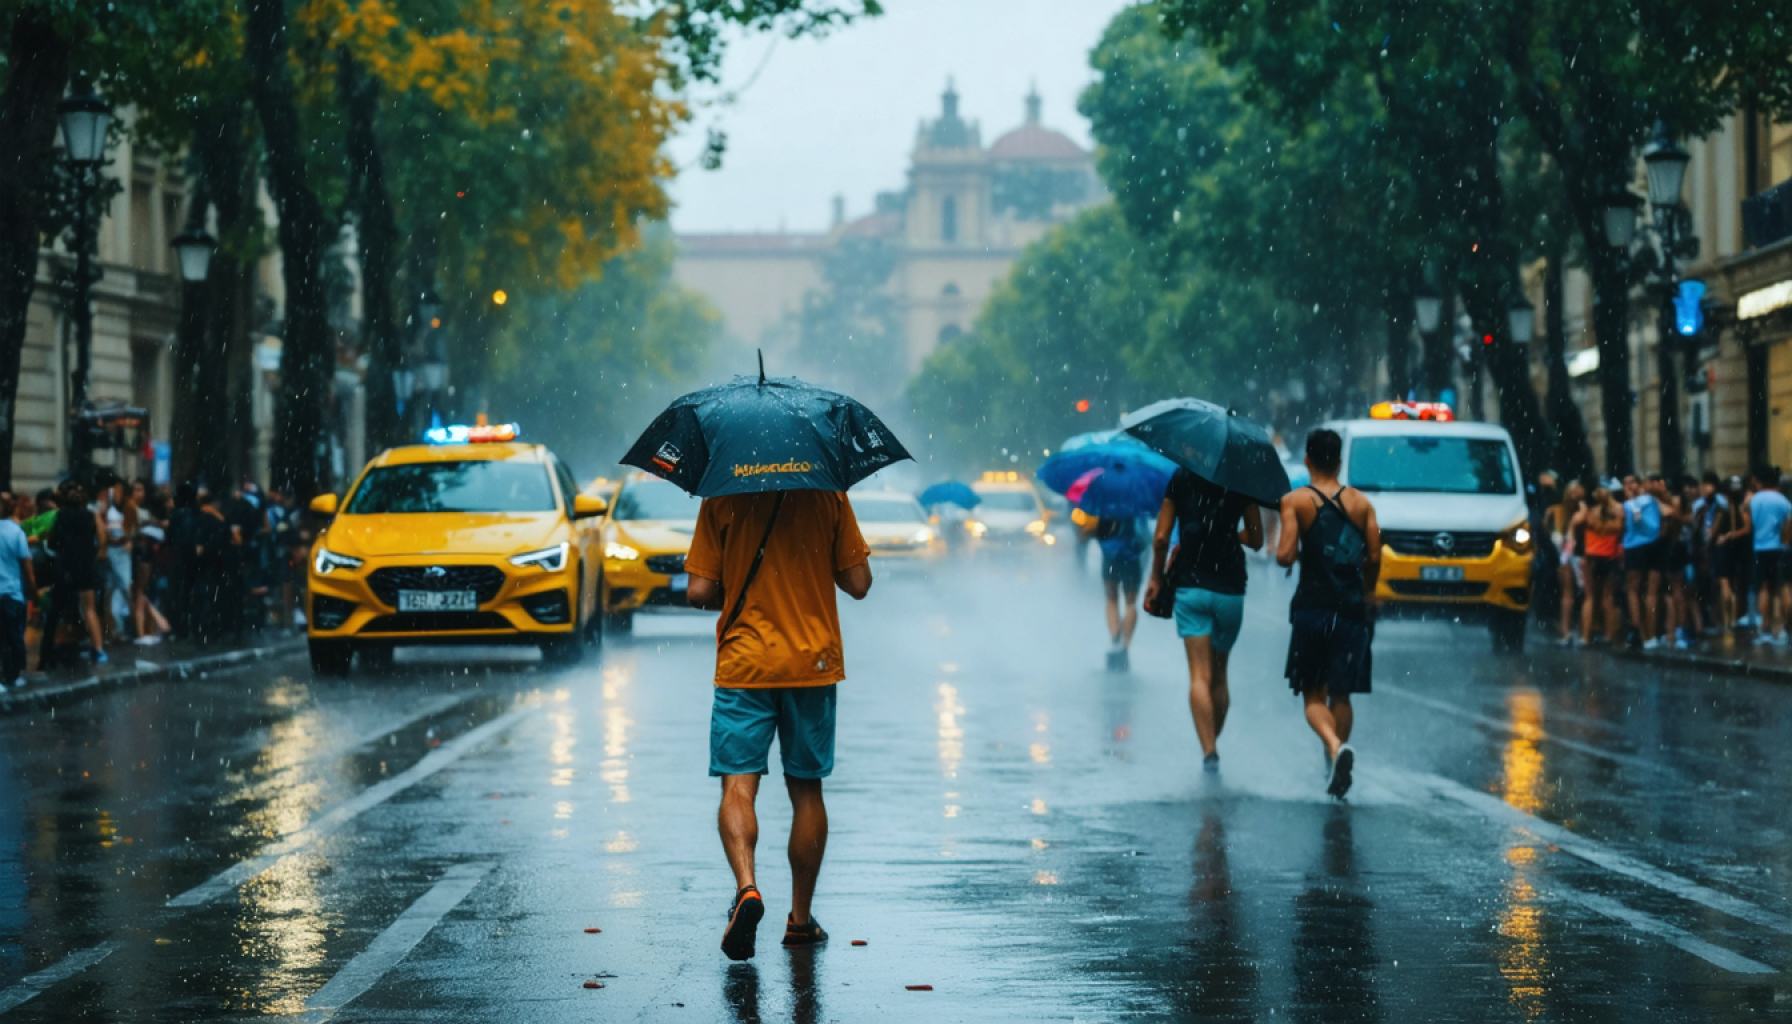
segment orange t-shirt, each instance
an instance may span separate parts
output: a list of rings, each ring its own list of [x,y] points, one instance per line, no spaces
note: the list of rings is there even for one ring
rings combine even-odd
[[[829,686],[845,678],[834,574],[867,562],[870,553],[846,496],[836,491],[787,491],[768,540],[764,558],[734,625],[718,639],[715,685],[736,688]],[[774,493],[706,498],[700,508],[695,533],[685,564],[686,572],[723,583],[723,620],[733,610],[778,496]]]

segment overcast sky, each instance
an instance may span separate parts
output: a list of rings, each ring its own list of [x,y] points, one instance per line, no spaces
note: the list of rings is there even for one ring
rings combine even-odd
[[[844,193],[849,217],[868,212],[876,190],[901,188],[918,120],[936,117],[947,76],[956,78],[963,116],[980,122],[985,145],[1022,121],[1029,82],[1036,81],[1044,102],[1044,121],[1088,146],[1088,125],[1075,111],[1076,96],[1091,77],[1087,56],[1106,24],[1130,0],[886,0],[886,14],[821,40],[748,37],[734,44],[725,64],[724,90],[739,90],[735,103],[702,108],[672,150],[683,171],[672,185],[674,227],[680,231],[819,230],[828,226],[831,195]],[[713,124],[728,133],[728,148],[722,169],[710,173],[695,166],[705,130]]]

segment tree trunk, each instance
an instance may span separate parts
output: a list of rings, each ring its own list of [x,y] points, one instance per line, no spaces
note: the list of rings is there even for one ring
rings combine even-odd
[[[1681,414],[1679,361],[1676,357],[1675,344],[1679,337],[1676,330],[1674,311],[1671,298],[1664,295],[1659,298],[1657,338],[1656,342],[1658,386],[1658,439],[1659,469],[1673,487],[1686,470],[1685,438]]]
[[[1406,398],[1413,387],[1410,359],[1412,324],[1414,313],[1412,288],[1402,280],[1390,281],[1384,292],[1384,313],[1386,336],[1386,366],[1390,393],[1397,398]]]
[[[214,362],[218,359],[208,330],[211,289],[208,281],[180,283],[181,302],[174,347],[173,367],[175,400],[170,423],[170,473],[174,481],[195,481],[216,488],[228,478],[228,470],[211,457],[221,446],[226,430],[218,429],[219,402],[209,386]],[[203,169],[191,194],[185,228],[192,231],[204,227],[210,200]]]
[[[1446,393],[1455,391],[1457,359],[1454,348],[1455,299],[1452,293],[1446,292],[1443,298],[1437,329],[1422,338],[1423,387],[1431,400],[1443,400]]]
[[[1548,416],[1554,437],[1554,465],[1569,479],[1587,479],[1594,471],[1594,460],[1581,413],[1572,391],[1572,382],[1566,365],[1565,286],[1564,257],[1561,246],[1557,245],[1547,258],[1544,277],[1548,388]]]
[[[35,286],[42,231],[43,187],[48,169],[52,167],[58,103],[69,79],[72,43],[57,32],[50,14],[42,5],[28,5],[12,18],[4,90],[0,95],[0,209],[0,488],[12,489],[16,402],[30,303]]]
[[[267,151],[266,178],[277,215],[285,295],[283,351],[276,402],[272,470],[274,485],[306,502],[329,485],[329,444],[324,412],[331,399],[334,353],[322,261],[328,241],[328,225],[323,207],[308,179],[305,147],[294,90],[286,64],[288,57],[285,0],[246,0],[244,39],[250,96],[260,122]]]
[[[1628,313],[1628,275],[1623,254],[1613,252],[1601,241],[1601,252],[1593,254],[1590,242],[1588,261],[1594,289],[1593,325],[1599,356],[1599,378],[1605,435],[1605,468],[1608,476],[1621,477],[1636,470],[1632,415],[1633,407],[1629,362]]]
[[[348,107],[347,140],[353,176],[358,184],[354,198],[361,264],[363,329],[368,359],[366,375],[366,431],[370,452],[400,441],[401,415],[393,376],[400,366],[401,337],[392,301],[398,266],[398,229],[385,175],[375,124],[380,96],[378,83],[365,74],[347,51],[340,55],[341,86]]]

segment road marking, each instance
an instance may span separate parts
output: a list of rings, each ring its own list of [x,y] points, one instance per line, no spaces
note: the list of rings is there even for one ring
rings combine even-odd
[[[1724,970],[1740,974],[1777,974],[1774,968],[1725,948],[1706,941],[1672,924],[1631,908],[1611,898],[1565,886],[1551,886],[1549,893],[1580,905],[1601,915],[1624,923],[1641,932],[1651,935]]]
[[[1379,683],[1377,692],[1384,692],[1442,713],[1460,718],[1509,735],[1517,733],[1511,723],[1459,707],[1444,701],[1423,695],[1393,684]],[[1611,751],[1585,743],[1556,735],[1545,730],[1538,740],[1586,755],[1633,768],[1676,775],[1681,773],[1672,766],[1645,758]]]
[[[483,744],[538,710],[534,704],[515,708],[459,736],[433,751],[404,772],[371,786],[318,817],[301,829],[270,845],[260,853],[229,867],[206,881],[170,899],[165,906],[172,908],[199,906],[224,896],[243,883],[273,866],[277,861],[331,834],[363,813],[446,768]]]
[[[115,939],[77,951],[0,991],[0,1015],[8,1012],[29,1001],[56,984],[102,961],[118,949],[121,943]]]
[[[407,909],[306,1002],[306,1010],[295,1019],[309,1024],[321,1024],[372,988],[416,946],[449,913],[465,899],[493,867],[492,863],[467,863],[451,867],[437,883]]]
[[[1592,840],[1515,807],[1498,798],[1434,774],[1385,769],[1380,774],[1400,776],[1419,788],[1527,831],[1536,838],[1582,860],[1680,898],[1785,935],[1792,935],[1792,917],[1758,906],[1732,894],[1717,890],[1617,851],[1596,840]]]

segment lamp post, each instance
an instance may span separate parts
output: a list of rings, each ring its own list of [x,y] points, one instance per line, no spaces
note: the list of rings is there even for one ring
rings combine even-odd
[[[1680,249],[1697,243],[1690,230],[1690,218],[1680,200],[1691,156],[1677,145],[1664,124],[1657,123],[1654,137],[1644,152],[1650,219],[1639,225],[1642,201],[1625,191],[1609,198],[1604,213],[1605,240],[1614,247],[1627,251],[1639,234],[1652,243],[1656,251],[1654,267],[1659,298],[1657,353],[1659,462],[1661,473],[1671,478],[1684,474],[1686,467],[1685,443],[1679,415],[1680,391],[1672,341],[1677,335],[1673,298],[1679,284],[1677,260]]]
[[[1419,285],[1414,294],[1414,318],[1422,343],[1421,364],[1423,368],[1423,383],[1431,399],[1442,401],[1450,379],[1450,356],[1447,345],[1437,337],[1443,320],[1444,298],[1427,282]],[[1444,351],[1439,359],[1439,349]]]
[[[79,93],[65,98],[59,106],[59,119],[65,157],[75,177],[75,214],[72,239],[75,256],[72,319],[75,333],[76,357],[70,380],[69,437],[69,468],[70,476],[86,485],[91,475],[91,445],[81,417],[88,404],[88,382],[91,370],[93,334],[92,287],[100,277],[93,263],[94,224],[92,207],[113,114],[105,102],[88,88]]]
[[[448,370],[441,333],[445,308],[437,293],[432,288],[425,288],[419,295],[416,308],[421,333],[420,360],[414,379],[416,388],[424,394],[423,407],[425,421],[438,410],[442,392],[447,388]]]

